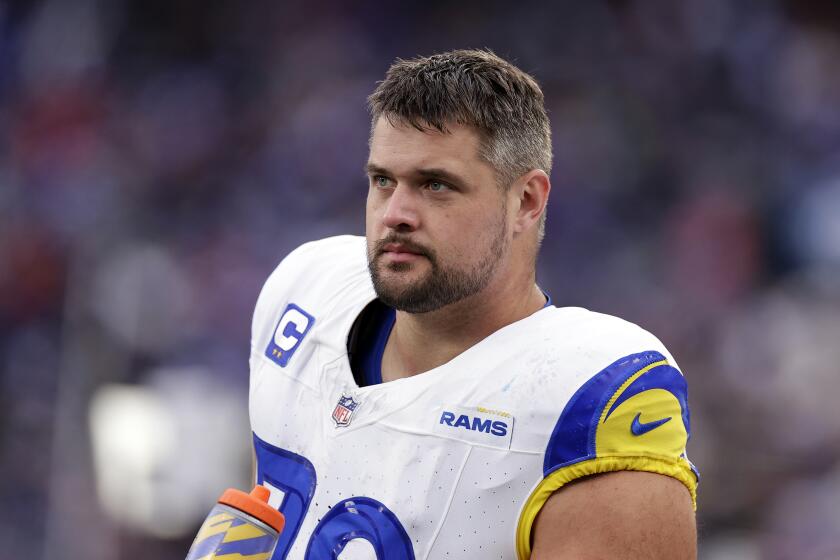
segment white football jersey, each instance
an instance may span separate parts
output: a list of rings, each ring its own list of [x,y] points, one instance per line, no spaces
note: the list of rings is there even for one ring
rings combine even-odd
[[[349,366],[347,340],[353,321],[375,297],[367,266],[364,238],[343,236],[305,244],[288,256],[269,278],[259,298],[254,316],[251,351],[250,414],[257,459],[257,481],[272,489],[272,503],[285,515],[286,525],[272,559],[502,559],[529,558],[532,522],[551,493],[577,477],[617,470],[640,470],[669,475],[683,482],[695,499],[696,474],[684,454],[690,422],[684,380],[668,352],[654,336],[627,321],[581,309],[548,307],[503,328],[437,368],[412,377],[359,388]]]

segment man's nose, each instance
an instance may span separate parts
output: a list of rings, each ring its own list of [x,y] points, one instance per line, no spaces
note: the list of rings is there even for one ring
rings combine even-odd
[[[419,226],[419,217],[416,198],[419,195],[409,187],[402,185],[397,185],[393,190],[387,200],[383,216],[383,224],[390,229],[413,231]]]

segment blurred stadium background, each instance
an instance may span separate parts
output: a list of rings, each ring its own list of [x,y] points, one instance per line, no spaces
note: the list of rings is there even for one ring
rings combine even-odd
[[[693,433],[689,453],[702,472],[699,516],[702,560],[827,560],[840,558],[840,237],[840,3],[793,0],[680,0],[557,2],[397,2],[380,5],[320,0],[306,2],[161,0],[0,1],[0,537],[4,558],[112,560],[182,559],[201,520],[223,488],[247,485],[250,458],[246,403],[250,313],[262,282],[282,256],[302,241],[340,233],[363,233],[368,94],[393,59],[461,47],[489,47],[536,75],[544,88],[554,130],[554,186],[539,279],[558,305],[576,305],[623,316],[652,330],[670,347],[690,381]]]

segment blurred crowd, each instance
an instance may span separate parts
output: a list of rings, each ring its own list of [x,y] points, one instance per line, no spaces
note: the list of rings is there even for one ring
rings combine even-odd
[[[247,363],[251,311],[262,282],[283,256],[303,241],[341,233],[363,234],[368,121],[365,100],[394,58],[466,47],[488,47],[534,74],[544,89],[554,133],[553,188],[538,279],[557,305],[573,305],[622,316],[658,334],[689,378],[692,430],[689,455],[701,472],[698,514],[702,560],[837,560],[840,552],[840,296],[840,6],[831,2],[744,0],[540,2],[409,2],[382,4],[314,0],[304,3],[173,0],[10,0],[0,4],[0,537],[7,558],[182,559],[200,520],[222,489],[248,481]],[[158,451],[139,453],[139,442],[147,441]]]

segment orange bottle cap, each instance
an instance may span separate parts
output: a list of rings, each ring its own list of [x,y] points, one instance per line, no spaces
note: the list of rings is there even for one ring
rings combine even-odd
[[[285,522],[285,518],[280,512],[273,508],[267,503],[270,495],[269,489],[261,485],[257,485],[249,494],[239,490],[231,488],[226,490],[219,499],[219,503],[233,507],[248,514],[275,529],[278,533],[282,532]]]

